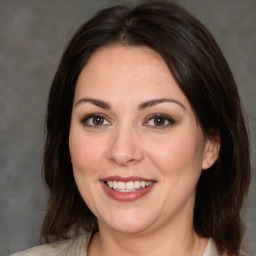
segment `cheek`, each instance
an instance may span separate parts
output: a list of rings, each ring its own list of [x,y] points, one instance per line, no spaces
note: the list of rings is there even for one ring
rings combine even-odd
[[[103,154],[102,151],[102,147],[100,147],[97,139],[93,138],[85,137],[84,132],[79,129],[75,128],[70,130],[69,143],[69,147],[72,161],[74,177],[78,188],[82,197],[90,209],[95,209],[94,203],[95,204],[94,200],[92,200],[94,197],[94,193],[97,193],[98,187],[94,185],[98,183],[99,170],[103,168],[100,167],[100,160]]]
[[[202,162],[203,158],[203,151],[204,145],[202,137],[197,135],[193,136],[189,133],[184,132],[180,134],[173,134],[175,135],[168,138],[164,138],[161,140],[155,141],[151,143],[151,146],[148,146],[148,153],[151,159],[163,173],[164,175],[168,175],[180,177],[182,174],[187,175],[192,175],[201,171]]]
[[[96,139],[95,138],[91,139],[82,135],[84,134],[78,130],[79,131],[73,130],[71,128],[69,139],[69,146],[72,162],[74,168],[74,172],[80,171],[86,174],[88,170],[90,172],[96,171],[98,163],[99,163],[101,158],[102,158],[103,152],[102,142],[100,142]]]

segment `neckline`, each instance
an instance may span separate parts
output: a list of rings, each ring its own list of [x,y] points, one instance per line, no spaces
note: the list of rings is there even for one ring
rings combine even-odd
[[[215,243],[213,239],[211,238],[209,238],[207,245],[204,252],[202,256],[221,256],[218,251]]]
[[[218,251],[214,240],[211,238],[209,238],[207,245],[202,256],[221,256]],[[85,254],[82,256],[87,256],[87,254],[88,246],[91,240],[94,233],[93,232],[89,232],[87,236],[87,238],[85,244],[85,249],[86,247]]]

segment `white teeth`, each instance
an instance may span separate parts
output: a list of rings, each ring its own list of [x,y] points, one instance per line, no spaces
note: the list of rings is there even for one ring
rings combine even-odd
[[[128,189],[133,190],[135,186],[133,181],[130,181],[126,183],[126,189],[127,189],[130,190]]]
[[[140,181],[135,181],[134,184],[135,189],[139,189],[140,187]]]
[[[144,188],[149,186],[152,185],[153,182],[147,181],[130,181],[126,182],[118,181],[107,181],[106,184],[111,188],[117,191],[122,192],[132,192],[136,191],[136,189]]]
[[[111,181],[107,181],[107,185],[111,188],[113,187],[113,182]]]
[[[126,186],[125,182],[118,181],[118,188],[119,190],[123,190],[127,187]]]
[[[112,185],[113,183],[113,189],[117,189],[118,187],[118,182],[117,181],[113,181]]]

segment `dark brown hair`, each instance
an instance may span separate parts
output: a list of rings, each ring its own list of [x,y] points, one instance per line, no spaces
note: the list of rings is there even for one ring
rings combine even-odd
[[[218,159],[214,165],[207,170],[203,171],[198,183],[194,213],[194,228],[198,235],[205,237],[213,237],[221,253],[225,251],[230,255],[235,254],[240,250],[243,233],[243,224],[240,215],[244,199],[247,194],[250,180],[250,157],[248,135],[236,85],[228,65],[213,37],[201,23],[181,7],[171,2],[163,1],[149,1],[134,7],[116,6],[102,10],[80,28],[72,38],[64,53],[53,81],[49,96],[46,123],[46,136],[43,173],[49,192],[48,207],[40,235],[48,242],[65,238],[71,231],[78,235],[80,230],[90,231],[97,230],[97,223],[96,218],[87,206],[79,194],[73,175],[68,142],[71,114],[75,89],[78,76],[92,54],[101,47],[113,44],[147,46],[160,54],[168,66],[177,83],[189,101],[200,124],[206,136],[213,138],[219,137],[221,146]]]

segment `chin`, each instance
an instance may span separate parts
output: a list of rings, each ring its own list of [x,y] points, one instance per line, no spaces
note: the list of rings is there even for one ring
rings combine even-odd
[[[115,214],[111,216],[112,217],[108,219],[104,218],[103,220],[99,221],[99,226],[103,225],[116,232],[123,233],[132,234],[141,233],[148,229],[154,222],[153,217],[149,218],[151,219],[145,218],[145,213],[143,214],[136,214],[132,215],[124,214],[116,216]]]

